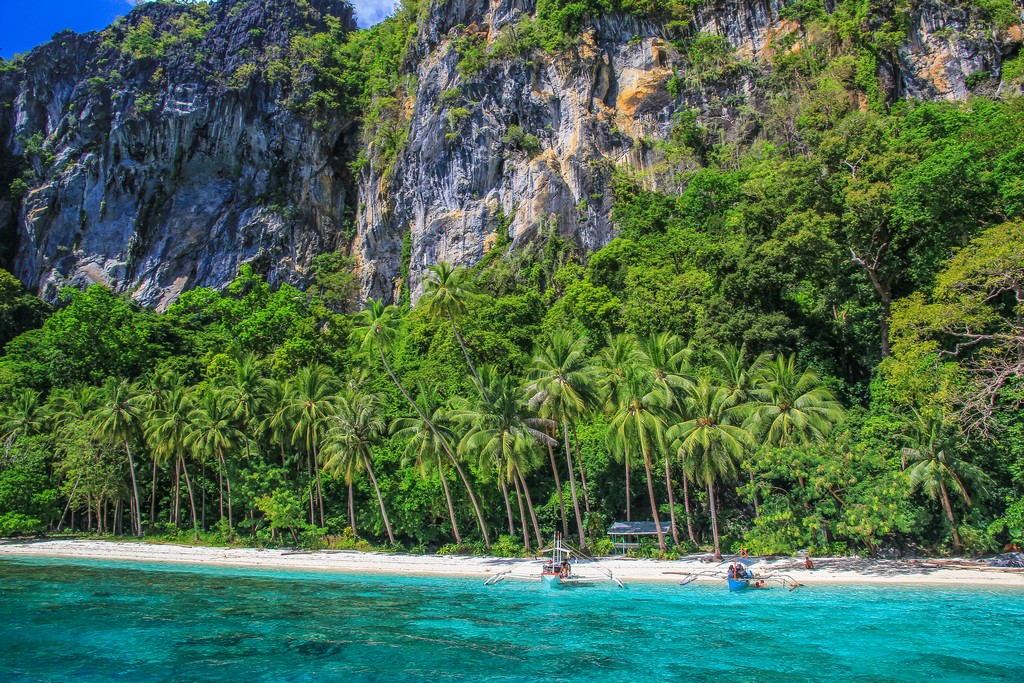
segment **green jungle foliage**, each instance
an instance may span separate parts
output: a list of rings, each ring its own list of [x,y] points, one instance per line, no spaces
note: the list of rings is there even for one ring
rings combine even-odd
[[[668,520],[670,533],[635,552],[672,557],[684,551],[871,553],[887,550],[980,553],[1021,542],[1024,528],[1024,326],[1024,102],[977,97],[963,103],[889,103],[878,87],[877,68],[906,34],[906,5],[898,2],[879,15],[872,0],[846,0],[830,15],[817,0],[788,4],[785,13],[823,38],[803,51],[779,51],[772,62],[764,111],[746,113],[756,134],[738,138],[684,110],[665,141],[648,143],[661,162],[642,176],[608,166],[617,238],[596,253],[580,253],[553,216],[537,222],[537,239],[509,253],[508,218],[501,214],[501,244],[472,269],[437,264],[420,283],[410,283],[411,237],[404,239],[399,306],[356,302],[352,261],[334,253],[315,259],[312,287],[270,286],[247,265],[224,291],[192,289],[164,314],[145,310],[99,286],[63,292],[53,310],[0,272],[0,534],[68,530],[226,543],[369,549],[373,543],[422,551],[522,554],[558,530],[595,553],[611,552],[604,530],[614,519]],[[299,33],[277,67],[295,107],[315,117],[336,109],[361,119],[366,148],[358,162],[386,175],[407,139],[410,82],[401,69],[422,8],[412,1],[371,31]],[[677,92],[749,68],[716,35],[687,33],[688,4],[543,0],[535,15],[484,49],[477,38],[462,36],[456,46],[462,78],[477,78],[491,59],[566,49],[595,16],[617,10],[661,20],[687,65],[668,86]],[[472,113],[459,88],[441,96],[452,136]],[[1005,1],[963,4],[997,27],[1010,22]],[[504,142],[528,156],[539,151],[539,138],[514,125]],[[143,58],[159,47],[158,35],[139,27],[125,48]],[[39,174],[47,164],[42,145],[25,145]]]

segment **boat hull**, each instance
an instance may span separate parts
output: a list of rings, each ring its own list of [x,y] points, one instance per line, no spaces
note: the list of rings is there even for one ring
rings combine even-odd
[[[562,578],[556,573],[543,573],[541,577],[544,584],[550,588],[557,588],[562,586]]]
[[[740,591],[749,589],[750,579],[739,579],[727,578],[728,585],[729,591]]]

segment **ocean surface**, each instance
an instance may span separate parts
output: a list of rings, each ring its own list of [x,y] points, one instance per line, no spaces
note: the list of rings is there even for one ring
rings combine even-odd
[[[970,588],[834,586],[730,594],[723,585],[630,584],[625,590],[609,585],[546,590],[540,583],[507,581],[487,588],[477,579],[403,577],[4,557],[0,561],[0,681],[343,681],[716,681],[1024,681],[1024,591]]]

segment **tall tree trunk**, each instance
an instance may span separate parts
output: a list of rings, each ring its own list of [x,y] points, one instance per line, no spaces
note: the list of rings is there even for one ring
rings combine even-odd
[[[152,463],[151,502],[150,517],[147,523],[151,526],[156,523],[156,499],[157,477],[157,463],[154,456]]]
[[[573,443],[577,456],[576,461],[579,472],[586,512],[589,517],[591,512],[588,489],[584,465],[582,452],[579,446],[579,441],[575,424],[572,431]]]
[[[626,521],[631,521],[631,501],[630,478],[630,470],[629,455],[628,451],[624,453],[625,475]]]
[[[539,549],[543,549],[544,544],[538,521],[532,501],[532,497],[528,488],[525,477],[517,467],[517,471],[525,494],[528,509],[531,519]]]
[[[224,479],[226,484],[227,494],[227,503],[229,526],[233,529],[232,496],[231,491],[230,476],[225,459],[223,456],[222,449],[218,449],[218,454],[224,474]]]
[[[670,526],[674,544],[677,546],[680,544],[675,512],[675,506],[670,463],[671,459],[667,453],[665,459],[666,485],[670,509]]]
[[[440,443],[453,464],[462,480],[473,505],[479,527],[487,549],[491,548],[487,527],[480,507],[469,481],[448,444],[437,430],[432,421],[425,416],[420,408],[406,391],[389,365],[383,352],[383,348],[378,342],[377,346],[380,357],[387,372],[393,382],[416,413],[425,423]]]
[[[139,512],[139,499],[138,490],[133,459],[127,439],[124,442],[129,463],[130,470],[133,489],[133,495],[136,507],[135,524],[135,533],[138,538],[142,538],[141,516]]]
[[[566,511],[563,496],[562,488],[556,462],[554,457],[552,444],[549,441],[547,445],[550,463],[553,473],[560,510],[563,536],[568,537],[568,529]],[[551,436],[555,437],[555,427],[552,427]]]
[[[206,529],[205,517],[206,507],[206,482],[205,463],[204,461],[201,471],[201,524],[203,529]]]
[[[307,468],[308,491],[309,505],[310,525],[315,527],[315,514],[314,491],[314,485],[310,462],[308,456],[306,460]]]
[[[172,521],[175,526],[180,526],[180,464],[178,458],[174,458],[175,468],[175,481],[174,485],[175,497],[172,509]]]
[[[517,471],[513,470],[513,482],[515,486],[520,518],[520,522],[524,543],[524,547],[527,551],[531,550],[531,546],[530,541],[522,490]]]
[[[81,479],[82,475],[81,472],[76,479],[76,481],[69,496],[68,501],[63,511],[57,526],[56,531],[59,532],[63,523],[64,518],[70,508],[73,498]],[[73,525],[73,514],[72,516],[72,527]]]
[[[961,544],[961,540],[959,535],[947,490],[943,482],[940,481],[940,491],[942,504],[948,520],[951,525],[953,538],[954,552],[961,553],[962,549]]]
[[[469,368],[473,376],[477,386],[485,402],[490,403],[489,398],[476,369],[470,358],[468,351],[458,330],[453,314],[449,310],[448,316],[451,323],[454,335],[463,353]]]
[[[683,478],[684,500],[684,506],[689,539],[696,547],[697,543],[697,540],[694,532],[692,520],[692,513],[690,499],[688,477],[684,470]]]
[[[499,469],[498,475],[500,487],[503,497],[506,510],[509,534],[511,536],[515,536],[513,517],[506,482]]]
[[[195,539],[199,540],[195,503],[192,489],[186,466],[183,458],[179,456],[181,463],[182,472],[184,476],[188,495],[189,497],[191,516]]]
[[[318,458],[318,450],[315,442],[313,448],[313,466],[315,474],[316,490],[318,502],[319,510],[320,528],[324,527],[325,523],[324,505],[321,482],[320,471],[320,464]]]
[[[712,521],[712,526],[715,554],[715,559],[722,559],[718,529],[717,516],[717,507],[715,499],[714,481],[708,481],[708,488],[709,502]]]
[[[646,441],[641,437],[642,441],[641,448],[645,466],[648,490],[652,512],[652,516],[654,521],[660,550],[664,553],[667,548],[663,531],[661,527],[659,514],[653,486],[653,468],[649,452]]]
[[[222,522],[224,518],[224,494],[223,471],[222,463],[218,462],[219,466],[218,475],[218,481],[219,489],[218,487],[219,499],[219,522]]]
[[[456,517],[452,499],[446,479],[444,469],[438,461],[438,473],[440,478],[453,531],[457,544],[462,545],[462,540]]]
[[[389,519],[387,515],[382,495],[371,464],[367,456],[363,453],[363,460],[369,476],[374,487],[389,540],[392,546],[396,543],[393,534]]]
[[[350,527],[353,533],[353,537],[358,537],[356,526],[354,507],[354,494],[352,481],[350,481],[347,486],[348,492],[348,511]]]
[[[567,423],[564,419],[562,422],[564,443],[570,480],[570,487],[571,493],[580,541],[580,549],[585,550],[587,546],[576,487],[572,456],[570,448]]]

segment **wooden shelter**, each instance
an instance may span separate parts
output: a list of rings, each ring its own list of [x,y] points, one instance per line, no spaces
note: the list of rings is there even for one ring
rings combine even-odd
[[[657,530],[654,521],[618,521],[613,523],[606,533],[612,539],[616,552],[625,553],[628,549],[639,549],[641,537],[657,537]],[[671,525],[670,521],[663,521],[661,525],[663,535],[670,535]]]

